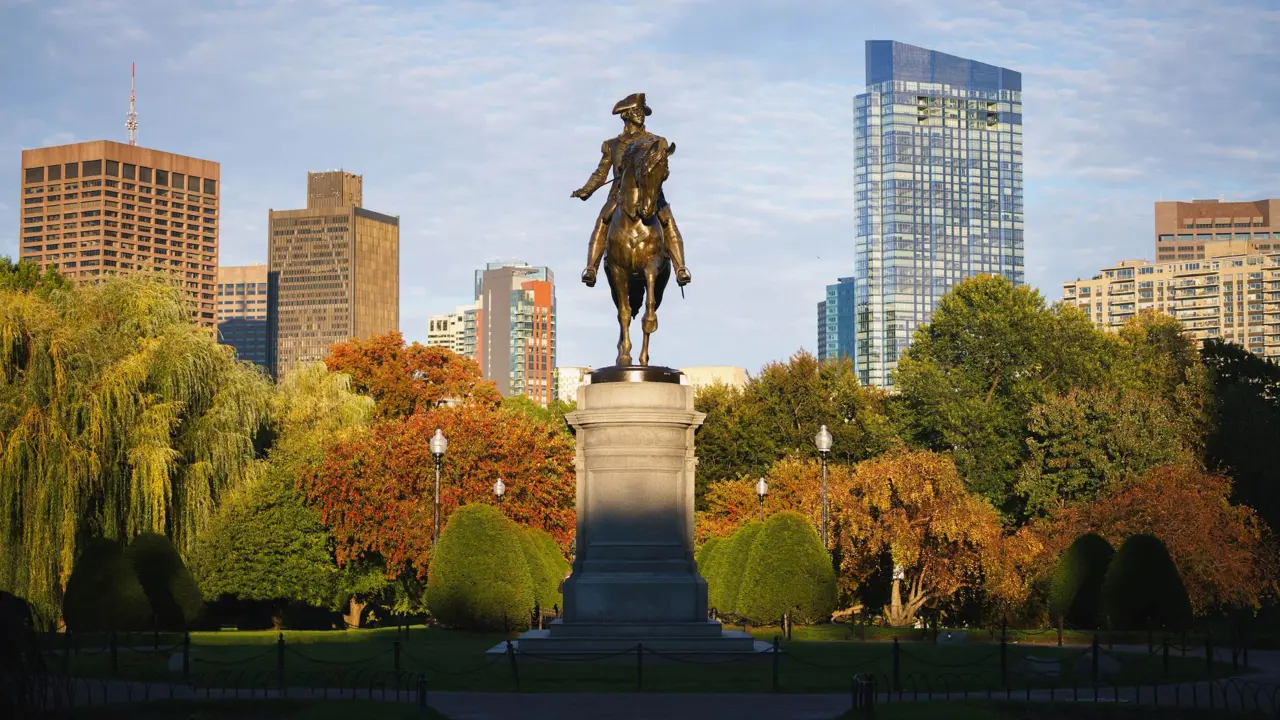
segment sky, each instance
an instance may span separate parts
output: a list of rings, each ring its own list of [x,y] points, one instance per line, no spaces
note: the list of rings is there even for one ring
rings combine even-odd
[[[425,340],[428,317],[472,300],[473,270],[499,258],[550,266],[557,278],[559,365],[610,365],[616,350],[616,316],[604,282],[589,290],[579,283],[588,236],[604,192],[585,203],[570,197],[597,165],[600,143],[621,129],[612,104],[632,92],[646,92],[653,111],[648,128],[678,144],[665,190],[684,236],[693,281],[684,297],[669,289],[652,342],[652,363],[671,366],[732,365],[752,369],[816,345],[816,306],[827,284],[854,273],[852,98],[864,89],[864,40],[897,40],[1017,70],[1024,76],[1026,279],[1051,301],[1060,298],[1062,281],[1090,276],[1115,260],[1153,256],[1153,201],[1199,198],[1254,199],[1280,196],[1280,0],[1057,0],[1051,3],[993,0],[645,0],[637,3],[600,0],[217,0],[0,0],[0,254],[16,256],[21,149],[99,139],[125,140],[130,62],[136,61],[140,145],[221,162],[221,265],[266,262],[268,210],[304,207],[306,172],[341,168],[364,175],[364,206],[401,217],[401,330],[410,340]]]

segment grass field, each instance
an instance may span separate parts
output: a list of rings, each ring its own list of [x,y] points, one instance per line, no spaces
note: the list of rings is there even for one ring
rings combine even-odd
[[[395,670],[398,643],[400,671],[423,674],[433,690],[464,690],[558,692],[621,691],[684,692],[763,692],[773,690],[774,664],[768,656],[730,663],[682,662],[647,654],[637,662],[634,652],[613,658],[577,658],[577,662],[531,660],[517,655],[514,669],[509,657],[486,658],[484,651],[506,639],[502,634],[482,635],[416,627],[403,637],[394,629],[338,631],[286,631],[283,658],[287,685],[340,687],[385,681]],[[786,692],[847,692],[854,673],[875,673],[886,688],[893,673],[893,643],[849,639],[840,626],[796,627],[792,641],[783,643],[777,669],[779,690]],[[999,644],[975,642],[956,646],[900,641],[898,675],[905,689],[988,691],[1002,688]],[[275,631],[224,631],[192,634],[190,669],[195,682],[212,686],[240,687],[275,684],[280,652]],[[1009,643],[1005,660],[1013,688],[1088,685],[1090,679],[1075,672],[1081,649]],[[1123,668],[1115,681],[1126,686],[1203,679],[1208,673],[1204,658],[1172,656],[1166,676],[1161,655],[1115,653]],[[118,651],[118,677],[139,680],[174,680],[181,675],[168,669],[169,655],[142,650]],[[1053,681],[1021,679],[1015,673],[1019,660],[1027,655],[1063,660],[1063,676]],[[70,670],[75,676],[110,677],[110,653],[100,648],[73,655]],[[1213,675],[1220,677],[1231,674],[1231,665],[1217,664]],[[755,630],[759,639],[771,641],[776,629]]]

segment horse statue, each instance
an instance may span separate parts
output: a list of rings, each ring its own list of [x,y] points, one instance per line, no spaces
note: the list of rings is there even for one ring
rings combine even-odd
[[[643,304],[644,314],[642,321],[643,339],[638,365],[648,366],[650,337],[658,328],[657,312],[672,271],[672,265],[659,214],[659,201],[662,184],[669,176],[668,160],[677,146],[658,136],[649,136],[626,146],[619,168],[619,198],[608,225],[604,269],[618,313],[620,329],[616,365],[622,367],[632,365],[630,326]]]

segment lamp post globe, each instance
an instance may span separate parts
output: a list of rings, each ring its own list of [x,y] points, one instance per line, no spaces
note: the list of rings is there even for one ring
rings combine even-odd
[[[506,486],[502,478],[498,477],[493,486],[493,492],[500,502],[506,492]]]
[[[820,455],[822,467],[821,512],[821,536],[824,547],[828,547],[828,500],[827,459],[832,447],[833,437],[824,424],[822,425],[815,437],[815,446]]]
[[[759,501],[760,512],[762,523],[765,518],[763,504],[764,498],[768,491],[768,486],[765,478],[761,477],[756,484],[755,488]]]
[[[448,442],[441,429],[437,428],[429,443],[429,449],[435,460],[435,480],[433,498],[433,545],[438,542],[440,531],[440,512],[441,470],[442,460],[447,450]]]

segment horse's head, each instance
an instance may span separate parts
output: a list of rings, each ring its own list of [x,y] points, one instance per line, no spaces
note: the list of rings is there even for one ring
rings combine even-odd
[[[632,144],[625,152],[622,197],[625,210],[630,217],[650,218],[655,214],[659,188],[669,175],[668,159],[675,151],[676,145],[661,138],[654,138]]]

